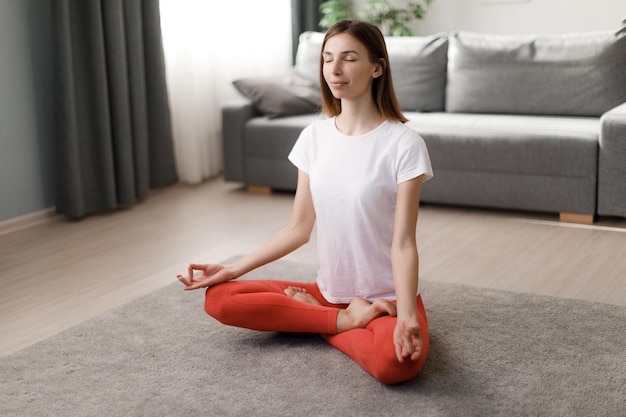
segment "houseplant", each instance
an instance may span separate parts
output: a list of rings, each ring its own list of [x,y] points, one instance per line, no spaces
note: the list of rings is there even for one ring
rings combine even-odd
[[[350,18],[358,18],[369,22],[379,27],[383,34],[393,36],[411,36],[412,33],[408,25],[411,21],[422,19],[434,0],[408,1],[404,7],[393,6],[388,0],[370,0],[356,8],[352,0],[327,0],[320,5],[320,9],[322,16],[319,25],[322,29],[326,29],[336,22],[343,19]]]

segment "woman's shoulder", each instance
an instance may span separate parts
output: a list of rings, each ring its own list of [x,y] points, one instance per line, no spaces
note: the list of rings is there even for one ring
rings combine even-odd
[[[308,125],[307,128],[311,128],[322,127],[327,128],[328,126],[332,126],[334,122],[335,117],[329,117],[322,113],[321,113],[318,118],[317,118]]]
[[[328,130],[328,129],[332,128],[333,124],[333,119],[325,116],[321,115],[319,119],[314,120],[304,127],[304,128],[301,132],[300,136],[316,136]]]
[[[407,141],[411,142],[415,141],[419,142],[424,140],[423,139],[418,132],[404,123],[397,121],[387,121],[387,125],[389,130],[389,134],[393,137],[400,141]]]

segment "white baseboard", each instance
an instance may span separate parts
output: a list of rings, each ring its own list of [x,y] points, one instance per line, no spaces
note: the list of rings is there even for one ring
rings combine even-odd
[[[55,212],[55,208],[53,207],[48,208],[31,213],[6,220],[0,222],[0,236],[23,229],[53,220],[58,216]]]

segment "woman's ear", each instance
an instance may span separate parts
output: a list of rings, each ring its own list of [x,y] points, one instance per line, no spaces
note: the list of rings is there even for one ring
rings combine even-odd
[[[372,74],[372,78],[377,78],[383,75],[385,67],[386,67],[385,60],[381,58],[379,63],[377,63],[373,73]]]

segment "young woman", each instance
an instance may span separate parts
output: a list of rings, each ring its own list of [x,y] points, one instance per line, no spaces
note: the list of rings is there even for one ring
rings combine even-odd
[[[418,373],[426,358],[428,349],[427,319],[418,289],[418,256],[416,240],[416,225],[422,183],[433,175],[426,147],[421,137],[403,124],[406,120],[399,108],[393,88],[388,56],[383,36],[375,26],[361,21],[344,20],[328,29],[322,47],[320,74],[324,111],[329,117],[314,123],[303,130],[288,158],[299,168],[297,189],[289,223],[271,239],[255,251],[230,265],[190,264],[187,277],[177,275],[187,290],[206,287],[205,311],[224,324],[264,331],[311,333],[322,334],[329,344],[344,352],[378,380],[390,384],[410,379]],[[282,257],[308,242],[316,220],[320,266],[316,282],[304,283],[272,280],[232,281],[252,270]]]

